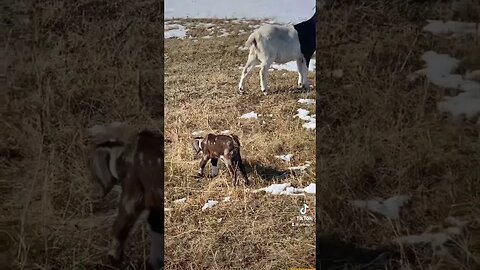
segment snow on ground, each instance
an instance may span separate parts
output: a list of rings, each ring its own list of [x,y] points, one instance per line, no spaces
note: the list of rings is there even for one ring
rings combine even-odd
[[[307,194],[315,194],[316,186],[316,184],[312,183],[307,186],[308,187],[302,188],[296,188],[291,186],[291,183],[284,183],[280,184],[273,184],[267,187],[262,188],[252,191],[253,193],[257,193],[263,191],[264,191],[273,195],[278,195],[299,196],[303,196]]]
[[[185,26],[178,24],[166,24],[165,27],[164,38],[166,39],[177,38],[184,39],[186,36],[186,32],[188,31]]]
[[[401,236],[397,238],[397,241],[404,244],[414,245],[415,244],[424,244],[422,243],[430,244],[433,250],[435,251],[440,248],[443,249],[445,243],[453,238],[453,237],[462,233],[461,227],[449,227],[440,232],[434,233],[426,233],[414,235]]]
[[[398,219],[399,217],[400,208],[409,200],[409,197],[405,195],[401,195],[397,196],[394,196],[386,200],[379,198],[370,199],[365,201],[361,200],[353,200],[352,203],[355,207],[364,209],[381,214],[389,218],[394,219]]]
[[[251,111],[251,112],[243,114],[243,115],[238,118],[245,119],[257,119],[258,117],[257,113],[256,113],[253,111]]]
[[[315,104],[315,100],[313,99],[304,99],[300,98],[298,101],[298,103],[305,104]]]
[[[453,118],[458,120],[464,117],[472,120],[476,117],[480,115],[480,71],[476,71],[468,72],[464,75],[451,73],[456,71],[461,61],[447,54],[440,54],[433,51],[427,51],[422,55],[422,59],[425,63],[426,67],[410,75],[408,79],[412,80],[421,75],[425,75],[429,81],[435,85],[443,88],[459,90],[463,92],[453,97],[445,96],[442,100],[437,103],[437,108],[440,112],[450,114]],[[477,32],[476,27],[474,23],[466,23],[450,21],[445,22],[434,20],[428,20],[428,24],[422,29],[435,35],[446,35],[450,34],[453,37],[458,37]],[[480,123],[480,116],[477,122]]]
[[[277,64],[275,63],[271,65],[271,68],[278,70],[285,70],[293,72],[298,72],[297,65],[296,61],[292,61],[284,64]],[[315,72],[316,66],[316,61],[315,59],[311,59],[309,65],[309,71],[311,72]]]
[[[450,74],[457,69],[460,62],[458,59],[452,57],[447,54],[439,54],[433,51],[427,51],[422,56],[422,60],[424,60],[426,64],[426,68],[416,72],[418,73],[426,75],[429,81],[430,81],[437,86],[445,88],[453,89],[457,89],[463,91],[476,91],[480,92],[480,83],[478,82],[466,79],[465,77],[459,74]]]
[[[292,157],[293,157],[293,154],[288,154],[284,155],[275,155],[275,157],[287,162],[290,162]]]
[[[208,200],[208,202],[204,204],[203,208],[202,206],[202,211],[204,211],[209,208],[211,208],[219,203],[217,202],[219,201],[213,200]]]
[[[261,1],[255,0],[231,1],[205,0],[166,0],[164,4],[165,6],[165,19],[184,18],[198,18],[241,19],[270,19],[275,22],[280,23],[296,23],[307,20],[314,14],[316,3],[314,0],[268,0]]]
[[[173,203],[176,204],[182,204],[186,202],[187,198],[182,198],[180,199],[174,200]]]
[[[309,116],[309,111],[301,108],[297,109],[297,111],[298,113],[293,117],[297,117],[301,119],[301,120],[308,121],[313,117],[311,116]]]
[[[438,36],[449,36],[454,38],[459,37],[465,36],[469,34],[475,34],[480,35],[480,30],[476,30],[476,24],[472,23],[453,21],[449,21],[445,22],[438,20],[427,20],[428,24],[423,27],[423,31],[431,33]]]
[[[192,132],[192,135],[195,136],[201,136],[206,132],[202,130],[199,131],[196,131]]]
[[[289,167],[287,169],[295,171],[302,171],[302,172],[306,170],[306,169],[310,167],[311,163],[307,161],[305,165],[301,165],[297,166]]]
[[[315,115],[309,116],[309,111],[301,108],[297,109],[298,113],[293,117],[297,117],[301,119],[301,120],[308,121],[302,125],[305,129],[310,130],[315,130],[316,128],[316,120]]]
[[[443,97],[442,101],[438,102],[437,109],[441,112],[450,114],[453,118],[457,120],[461,120],[463,116],[468,119],[472,119],[476,117],[480,114],[480,93],[470,92],[465,92],[453,97],[447,96]]]

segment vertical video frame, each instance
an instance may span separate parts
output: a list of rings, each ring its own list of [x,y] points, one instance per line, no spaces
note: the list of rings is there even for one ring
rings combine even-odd
[[[165,1],[165,209],[165,269],[311,269],[315,268],[316,119],[315,63],[316,1],[277,0],[273,1],[170,1]]]

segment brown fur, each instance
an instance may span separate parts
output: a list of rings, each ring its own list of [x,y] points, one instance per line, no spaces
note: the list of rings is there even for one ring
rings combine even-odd
[[[209,134],[204,138],[199,137],[195,138],[193,143],[198,155],[201,153],[202,158],[200,162],[200,169],[198,173],[199,177],[203,177],[205,167],[208,161],[211,160],[213,165],[215,165],[218,159],[222,159],[226,165],[232,178],[233,184],[235,187],[237,184],[237,169],[240,169],[245,184],[248,185],[249,181],[247,175],[240,153],[240,141],[238,136],[234,135],[222,135]],[[201,147],[195,147],[196,144]]]
[[[98,164],[98,168],[103,168],[105,179],[101,179],[98,175],[94,173],[98,182],[103,183],[102,188],[105,196],[115,184],[120,184],[122,188],[121,199],[119,205],[119,212],[113,226],[113,234],[112,247],[109,254],[110,263],[115,266],[120,265],[123,258],[125,243],[132,228],[140,214],[145,210],[150,210],[163,216],[164,207],[163,192],[164,178],[163,157],[163,136],[149,131],[143,131],[138,134],[128,143],[114,143],[108,142],[97,145],[95,153],[92,157],[92,169],[97,161],[102,163]],[[124,148],[122,153],[117,157],[105,153],[106,150],[120,146]],[[112,158],[116,158],[115,162],[118,179],[115,178],[110,170],[109,161]],[[160,226],[163,234],[163,220]],[[97,155],[101,156],[97,159],[94,159]]]

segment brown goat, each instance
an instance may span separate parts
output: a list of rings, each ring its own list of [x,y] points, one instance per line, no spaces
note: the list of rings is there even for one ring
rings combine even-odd
[[[154,269],[163,269],[163,244],[164,226],[163,219],[164,211],[163,188],[164,183],[163,150],[163,136],[149,131],[143,131],[138,133],[129,140],[120,139],[119,130],[112,125],[108,126],[97,126],[88,130],[97,142],[94,152],[90,160],[90,167],[94,178],[102,188],[103,196],[107,195],[114,185],[121,184],[122,190],[119,211],[113,226],[113,237],[108,255],[110,262],[113,266],[119,266],[123,259],[125,245],[128,235],[142,211],[149,210],[148,222],[151,237],[150,266]]]
[[[199,177],[203,177],[204,173],[204,169],[208,161],[211,160],[212,168],[212,177],[215,177],[218,173],[218,169],[217,165],[218,159],[221,159],[225,164],[232,178],[234,187],[237,185],[237,169],[240,169],[245,184],[248,185],[249,181],[247,175],[240,153],[240,142],[238,136],[234,135],[222,135],[207,134],[206,138],[200,137],[195,137],[193,141],[193,146],[197,154],[201,154],[202,158],[200,162],[200,168],[198,174]]]

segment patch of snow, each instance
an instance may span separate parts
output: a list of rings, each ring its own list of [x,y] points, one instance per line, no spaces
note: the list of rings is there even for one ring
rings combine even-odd
[[[398,219],[399,217],[400,208],[409,200],[409,197],[405,195],[401,195],[397,196],[394,196],[386,200],[379,198],[372,199],[364,201],[362,200],[355,200],[351,202],[355,207],[360,208],[366,209],[370,211],[378,213],[392,219]]]
[[[164,4],[165,6],[165,19],[184,18],[202,18],[235,19],[270,19],[279,23],[296,23],[307,20],[314,14],[316,3],[314,0],[303,1],[300,3],[296,0],[269,0],[259,1],[255,0],[231,1],[205,0],[166,0]]]
[[[452,57],[447,54],[439,54],[433,51],[427,51],[422,56],[422,60],[424,60],[426,64],[426,69],[417,71],[418,74],[425,74],[430,82],[440,87],[453,89],[457,89],[463,91],[476,91],[480,92],[480,83],[470,80],[464,79],[462,75],[458,74],[450,74],[457,69],[460,61],[457,59]]]
[[[275,157],[285,161],[288,162],[290,162],[292,157],[293,157],[293,154],[287,154],[285,155],[275,155]]]
[[[427,20],[428,24],[423,27],[423,31],[428,32],[438,36],[444,36],[449,35],[452,37],[460,37],[465,36],[469,34],[475,34],[479,35],[480,31],[477,31],[475,23],[471,23],[454,21],[449,21],[445,22],[438,20]]]
[[[286,168],[290,170],[295,170],[304,171],[308,168],[309,168],[311,163],[310,162],[306,162],[306,164],[304,165],[290,167]]]
[[[480,93],[474,92],[463,92],[458,95],[453,97],[447,96],[443,97],[442,101],[438,102],[437,107],[438,110],[443,113],[449,113],[454,118],[458,120],[463,116],[468,119],[473,119],[479,115],[480,115]]]
[[[196,131],[192,132],[192,135],[195,136],[200,136],[204,133],[206,132],[202,130],[198,131]]]
[[[316,128],[316,118],[314,118],[312,117],[309,121],[309,122],[303,124],[302,127],[303,127],[308,130],[315,130]]]
[[[219,133],[221,134],[226,134],[230,133],[230,130],[224,130]]]
[[[307,187],[304,188],[304,192],[312,194],[316,194],[316,184],[314,183],[309,184]]]
[[[203,208],[202,206],[202,211],[204,211],[209,208],[211,208],[217,204],[218,204],[218,201],[212,200],[208,200],[208,202],[204,204]]]
[[[253,193],[257,193],[261,191],[264,191],[273,195],[279,195],[298,196],[304,196],[306,192],[307,193],[311,194],[315,194],[315,184],[311,184],[308,186],[304,188],[296,188],[291,186],[291,183],[284,183],[280,184],[273,184],[267,187],[262,188],[252,191]]]
[[[225,197],[223,200],[223,202],[230,202],[231,198],[232,197],[227,196],[229,197]]]
[[[170,25],[165,25],[164,39],[168,39],[175,38],[183,39],[186,37],[186,33],[187,31],[186,27],[179,24],[168,24]]]
[[[304,109],[300,109],[302,108],[296,110],[299,112],[293,117],[297,117],[301,119],[302,120],[307,121],[307,123],[305,123],[301,126],[308,130],[315,130],[316,128],[316,120],[315,115],[309,116],[309,111]]]
[[[237,48],[240,50],[243,51],[249,50],[249,48],[244,46],[241,46]]]
[[[304,109],[299,108],[298,110],[297,108],[297,112],[299,112],[293,117],[297,117],[301,119],[302,120],[309,121],[312,117],[308,115],[309,113],[309,111]]]
[[[316,101],[313,99],[302,99],[302,98],[298,100],[298,103],[307,104],[307,105],[310,104],[315,104]]]
[[[243,115],[238,118],[245,119],[257,119],[257,113],[256,113],[253,111],[251,111],[251,112],[243,114]]]
[[[206,39],[210,39],[213,37],[209,35],[206,35],[208,36],[204,36],[200,38]]]
[[[174,200],[173,203],[176,204],[182,204],[186,202],[187,198],[182,198],[180,199]]]
[[[273,184],[267,187],[262,189],[263,190],[268,193],[274,194],[279,194],[286,189],[286,188],[291,186],[291,183],[286,183],[282,184]]]
[[[286,70],[292,72],[297,72],[298,70],[296,61],[291,61],[284,64],[279,64],[275,63],[271,65],[271,68],[278,70]],[[316,61],[315,59],[311,59],[309,65],[309,70],[310,72],[314,72],[316,67]]]
[[[199,23],[194,27],[197,28],[211,28],[217,26],[213,23]]]
[[[441,232],[435,233],[426,233],[414,235],[402,236],[398,237],[397,239],[400,243],[412,245],[417,244],[429,244],[432,246],[433,250],[437,250],[439,248],[443,248],[444,244],[448,241],[453,237],[462,233],[461,228],[457,227],[449,227]]]

